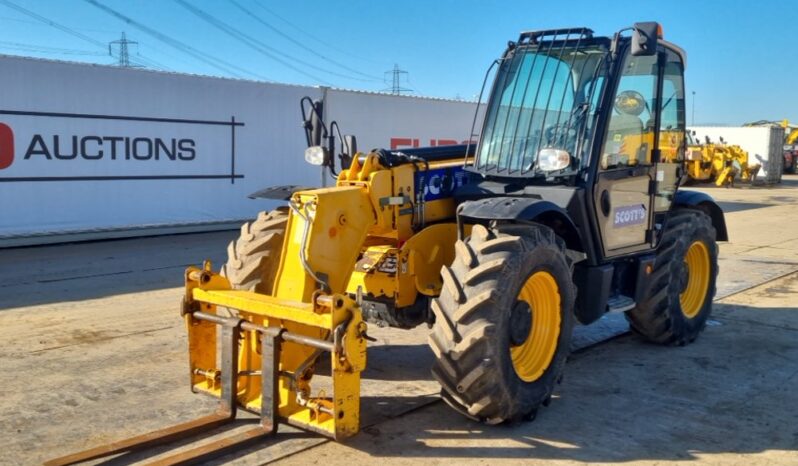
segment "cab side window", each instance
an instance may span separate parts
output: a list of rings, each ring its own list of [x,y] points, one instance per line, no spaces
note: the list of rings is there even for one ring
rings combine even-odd
[[[663,76],[662,102],[660,121],[660,142],[659,146],[661,154],[660,162],[681,162],[684,158],[685,118],[685,97],[683,75],[683,64],[681,58],[674,51],[667,49],[667,59]]]
[[[657,184],[655,202],[655,212],[667,212],[673,200],[679,180],[679,171],[685,156],[685,98],[683,74],[684,66],[681,57],[671,49],[665,49],[666,58],[662,86],[662,100],[659,133],[659,144],[660,156],[657,168]]]
[[[612,114],[609,123],[600,162],[600,169],[605,170],[641,165],[648,165],[652,163],[651,152],[653,148],[654,128],[654,116],[652,109],[655,104],[657,87],[657,55],[637,57],[627,53],[622,68],[622,73],[613,103]]]

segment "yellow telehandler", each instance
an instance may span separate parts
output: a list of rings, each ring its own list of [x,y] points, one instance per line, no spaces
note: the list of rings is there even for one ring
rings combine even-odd
[[[659,24],[646,21],[604,38],[585,27],[524,32],[497,59],[478,144],[408,150],[356,152],[354,138],[343,138],[340,153],[316,103],[303,99],[308,144],[305,160],[338,174],[335,186],[313,190],[284,186],[257,192],[255,197],[282,198],[286,206],[257,216],[228,247],[228,261],[217,273],[209,263],[187,269],[181,311],[188,333],[188,375],[192,391],[220,398],[218,412],[194,421],[53,460],[48,464],[70,464],[169,442],[231,421],[239,408],[260,415],[259,427],[161,460],[158,465],[199,462],[275,432],[282,422],[340,440],[359,432],[360,374],[366,366],[368,322],[403,328],[431,324],[429,345],[435,357],[432,375],[440,382],[442,399],[467,417],[490,424],[534,418],[541,405],[548,405],[565,364],[574,323],[589,324],[608,312],[625,312],[633,330],[656,343],[685,346],[700,334],[711,312],[718,266],[717,241],[728,240],[723,212],[707,194],[677,190],[684,173],[684,51],[663,39]],[[330,375],[320,389],[313,374],[323,365]],[[660,143],[665,134],[678,136],[670,146]],[[660,157],[664,149],[676,154],[671,158]]]
[[[687,147],[685,159],[686,171],[690,181],[705,182],[713,181],[718,186],[733,186],[734,181],[738,179],[747,182],[753,182],[761,166],[757,164],[750,164],[748,153],[738,145],[727,144],[721,137],[719,143],[713,143],[707,136],[703,145],[693,134],[687,133]]]

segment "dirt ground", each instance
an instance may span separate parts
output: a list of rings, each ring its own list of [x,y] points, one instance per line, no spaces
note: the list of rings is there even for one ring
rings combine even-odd
[[[721,272],[714,314],[704,334],[695,344],[681,348],[665,348],[649,344],[627,333],[576,351],[567,365],[565,378],[551,405],[529,424],[489,427],[466,420],[441,403],[428,369],[431,358],[424,328],[408,331],[381,329],[369,330],[379,341],[369,351],[369,365],[363,385],[363,428],[361,434],[342,445],[284,426],[274,438],[220,460],[246,466],[274,461],[289,464],[428,463],[615,462],[652,464],[686,460],[709,464],[798,464],[798,247],[798,176],[772,188],[707,189],[726,210],[731,241],[721,245]],[[5,377],[0,387],[0,431],[5,435],[0,464],[38,464],[45,459],[197,417],[212,410],[214,401],[188,392],[185,332],[178,311],[183,268],[208,256],[218,265],[234,232],[212,233],[0,250],[0,366]],[[128,464],[146,457],[126,455],[110,464]],[[597,330],[591,326],[579,330],[586,335]],[[598,324],[618,328],[614,320]]]

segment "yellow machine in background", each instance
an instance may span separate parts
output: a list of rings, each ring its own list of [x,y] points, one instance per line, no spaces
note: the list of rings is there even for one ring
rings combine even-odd
[[[788,121],[784,119],[783,124],[785,128],[785,143],[783,148],[784,160],[784,172],[792,174],[796,173],[796,166],[798,166],[798,125],[790,125]]]
[[[793,145],[798,144],[798,125],[791,125],[788,120],[782,120],[782,125],[785,129],[785,145]]]
[[[687,149],[685,153],[685,168],[690,179],[699,182],[709,182],[714,181],[717,186],[732,186],[735,180],[740,180],[748,182],[754,179],[761,165],[749,165],[747,152],[737,145],[728,145],[721,139],[720,143],[707,142],[702,144],[694,138],[692,134],[687,133]]]

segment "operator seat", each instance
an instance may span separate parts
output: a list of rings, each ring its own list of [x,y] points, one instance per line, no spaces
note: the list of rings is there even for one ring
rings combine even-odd
[[[644,126],[642,120],[636,116],[619,112],[615,109],[609,123],[609,127],[601,161],[601,168],[606,169],[621,165],[636,165],[644,131]]]

